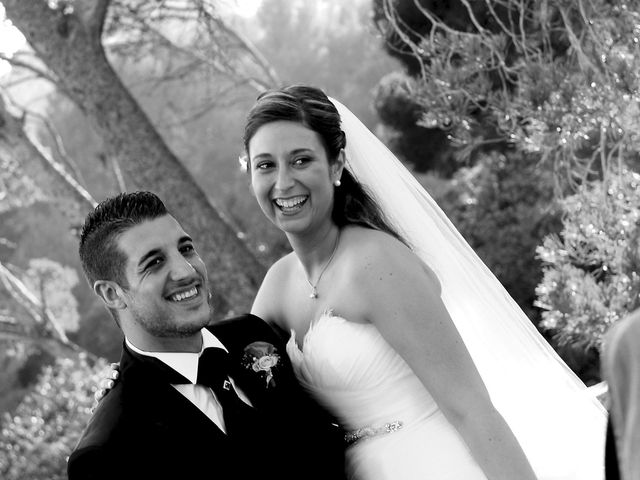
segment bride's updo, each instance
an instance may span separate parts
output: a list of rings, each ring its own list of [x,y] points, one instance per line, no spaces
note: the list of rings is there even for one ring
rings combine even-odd
[[[259,128],[266,124],[276,121],[290,121],[299,122],[319,135],[325,148],[330,165],[336,161],[341,150],[345,148],[348,139],[341,127],[340,115],[335,106],[323,91],[315,87],[302,85],[292,85],[279,89],[266,91],[259,96],[247,116],[243,138],[245,152],[249,157],[249,143]],[[334,189],[334,202],[331,219],[340,227],[349,224],[356,224],[386,232],[402,241],[400,236],[385,217],[375,200],[368,192],[365,186],[358,182],[350,172],[347,158],[347,163],[341,177],[341,185]]]

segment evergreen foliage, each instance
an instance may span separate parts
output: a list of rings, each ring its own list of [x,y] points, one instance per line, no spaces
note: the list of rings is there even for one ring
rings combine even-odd
[[[536,286],[542,278],[541,261],[535,257],[536,248],[547,234],[558,231],[560,227],[559,207],[554,200],[551,173],[525,156],[517,154],[491,152],[480,156],[475,166],[461,169],[454,175],[448,193],[437,199],[452,221],[486,264],[491,266],[492,271],[531,320],[537,324],[539,320],[540,309],[534,307]]]
[[[535,153],[543,160],[550,163],[564,187],[574,187],[599,174],[614,160],[634,156],[640,146],[640,75],[640,12],[628,1],[583,0],[550,2],[515,0],[488,2],[414,0],[376,0],[376,20],[390,45],[389,50],[406,60],[407,70],[404,86],[412,100],[422,110],[418,124],[426,128],[442,128],[463,159],[469,159],[476,150],[508,144],[521,152]]]
[[[537,306],[543,309],[541,326],[552,331],[559,345],[580,344],[587,348],[600,346],[604,335],[610,326],[640,305],[640,173],[625,171],[618,177],[613,177],[607,181],[584,186],[576,193],[563,200],[564,220],[561,235],[549,235],[537,250],[538,255],[544,265],[544,276],[536,291],[538,295]]]
[[[553,338],[560,352],[581,349],[592,363],[604,333],[617,319],[638,306],[638,229],[637,174],[640,164],[640,17],[637,0],[565,0],[554,2],[534,0],[465,1],[409,0],[376,0],[374,17],[387,42],[389,52],[402,60],[406,71],[388,78],[380,85],[378,104],[385,106],[402,97],[406,119],[418,117],[414,126],[422,127],[426,137],[430,128],[444,131],[460,165],[490,170],[476,177],[481,188],[493,167],[483,159],[498,154],[513,162],[513,181],[526,170],[526,162],[549,175],[531,177],[531,182],[549,182],[537,187],[561,200],[562,230],[549,229],[537,252],[544,268],[535,306],[543,311],[539,327]],[[464,234],[482,255],[485,229],[499,226],[506,238],[519,238],[522,255],[532,255],[527,233],[527,195],[499,195],[505,202],[515,202],[509,209],[514,215],[508,220],[496,196],[475,196],[477,201],[452,214]],[[509,266],[515,277],[526,279],[540,276],[516,261]],[[496,246],[494,255],[483,255],[490,268],[500,275],[502,254]],[[503,219],[496,224],[487,213],[493,210]],[[553,199],[549,198],[547,213],[554,216]],[[415,132],[407,128],[407,138],[415,138]],[[525,284],[509,287],[512,294]],[[576,371],[585,367],[573,363]],[[552,217],[546,223],[553,228]]]
[[[109,368],[104,360],[93,360],[83,354],[76,358],[60,358],[53,365],[46,367],[33,390],[25,396],[13,413],[4,413],[2,420],[0,443],[0,477],[6,480],[62,480],[67,478],[66,471],[67,459],[89,419],[91,408],[94,402],[93,391],[102,378],[106,378]]]

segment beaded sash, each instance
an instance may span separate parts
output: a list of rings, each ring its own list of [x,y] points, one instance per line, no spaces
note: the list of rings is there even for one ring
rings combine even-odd
[[[383,425],[384,426],[374,427],[368,426],[347,432],[344,437],[347,445],[351,445],[363,439],[390,433],[400,430],[403,426],[403,422],[397,420]]]

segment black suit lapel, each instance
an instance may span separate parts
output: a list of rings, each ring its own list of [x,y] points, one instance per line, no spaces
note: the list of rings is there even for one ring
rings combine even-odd
[[[230,354],[230,360],[231,376],[236,384],[247,396],[255,408],[271,408],[290,387],[296,380],[283,344],[270,327],[257,317],[250,315],[245,315],[220,322],[209,329],[223,344]],[[274,385],[267,385],[264,373],[255,372],[247,362],[246,348],[255,342],[267,342],[273,346],[279,358],[279,364],[274,370]]]
[[[308,480],[344,479],[344,453],[343,432],[332,424],[334,418],[316,403],[298,383],[286,351],[286,338],[258,317],[248,314],[218,322],[208,329],[225,345],[230,354],[234,381],[260,411],[264,425],[263,430],[256,429],[256,438],[264,438],[264,434],[270,439],[269,444],[277,446],[271,458],[279,458],[279,453],[286,450],[288,459],[282,470],[279,480],[298,480],[302,471]],[[279,368],[275,372],[276,385],[267,387],[264,376],[243,364],[244,349],[255,342],[267,342],[275,347],[280,358]],[[305,442],[299,442],[300,431],[305,432]]]
[[[237,342],[232,341],[228,338],[224,339],[218,338],[228,351],[230,356],[229,363],[229,376],[233,379],[234,383],[247,397],[255,408],[259,408],[263,406],[265,400],[264,389],[259,387],[261,387],[258,376],[250,368],[246,368],[243,364],[243,350]]]
[[[135,403],[142,403],[139,408],[148,412],[150,417],[155,419],[155,426],[159,432],[181,432],[199,437],[222,440],[226,437],[225,433],[197,407],[174,387],[171,383],[190,383],[183,376],[156,358],[140,355],[130,350],[124,346],[121,362],[122,381],[129,384],[128,393],[125,401]]]

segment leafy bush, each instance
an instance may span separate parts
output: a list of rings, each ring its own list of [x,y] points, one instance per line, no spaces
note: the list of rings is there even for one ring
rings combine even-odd
[[[541,326],[551,331],[559,345],[574,343],[596,348],[600,347],[603,336],[611,325],[640,305],[640,174],[624,170],[621,175],[612,177],[607,181],[582,187],[576,194],[566,198],[563,202],[564,211],[563,228],[559,235],[549,235],[536,252],[544,265],[544,279],[537,288],[538,299],[536,304],[543,309]]]
[[[536,248],[548,233],[560,231],[559,208],[553,197],[551,173],[517,151],[507,155],[496,152],[481,155],[475,167],[459,170],[454,177],[450,190],[439,200],[447,214],[465,238],[534,323],[539,320],[539,309],[534,308],[535,288],[542,278],[541,263],[535,256]]]
[[[106,378],[109,368],[108,363],[102,359],[91,359],[85,354],[81,354],[76,358],[60,358],[52,365],[45,368],[32,392],[27,395],[12,414],[5,414],[2,419],[0,443],[0,477],[6,480],[66,480],[66,461],[89,419],[94,398],[94,390],[102,378]]]

